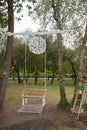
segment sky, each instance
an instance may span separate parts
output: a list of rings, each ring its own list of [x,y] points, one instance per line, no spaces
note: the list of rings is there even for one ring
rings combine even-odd
[[[14,26],[14,32],[23,32],[27,30],[28,29],[30,29],[32,31],[37,31],[39,28],[39,23],[37,22],[35,22],[31,19],[33,18],[31,18],[25,14],[23,18],[21,18],[23,19],[19,21],[15,21]]]
[[[32,31],[37,31],[39,28],[39,22],[37,21],[35,22],[32,18],[28,16],[28,12],[25,6],[27,5],[25,3],[24,6],[21,12],[22,15],[23,13],[23,17],[22,20],[19,21],[15,20],[14,25],[14,32],[23,32],[27,30],[28,29],[30,29]],[[18,17],[18,14],[16,14],[14,15]],[[19,13],[19,15],[20,15],[20,14]]]

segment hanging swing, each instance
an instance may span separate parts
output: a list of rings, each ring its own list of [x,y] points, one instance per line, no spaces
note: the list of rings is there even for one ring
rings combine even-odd
[[[26,88],[26,78],[24,81],[24,90],[22,96],[22,106],[18,111],[18,112],[35,113],[41,113],[43,109],[46,104],[46,89],[47,91],[46,86],[46,43],[44,39],[40,36],[35,36],[31,38],[29,44],[28,43],[29,50],[33,53],[37,55],[45,53],[44,54],[44,69],[45,67],[44,72],[44,76],[45,74],[44,79],[44,89],[36,89],[34,88],[35,89]],[[25,46],[25,76],[26,74],[26,44]]]

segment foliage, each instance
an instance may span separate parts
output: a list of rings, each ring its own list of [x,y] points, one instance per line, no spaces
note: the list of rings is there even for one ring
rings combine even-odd
[[[7,4],[5,0],[1,1],[0,2],[0,24],[2,27],[6,27],[7,25],[7,12],[6,7],[7,9]]]
[[[78,61],[77,63],[78,59],[78,55],[77,50],[73,50],[69,48],[65,48],[64,46],[63,52],[64,58],[63,56],[63,61],[64,65],[63,63],[64,70],[63,68],[65,76],[68,72],[72,77],[72,74],[74,74],[72,67],[72,63],[73,64],[73,68],[74,67],[77,74],[78,70]],[[68,67],[67,68],[67,66],[68,66]]]
[[[34,77],[35,66],[37,66],[38,74],[38,76],[44,77],[42,76],[44,72],[44,57],[43,53],[42,55],[36,55],[30,52],[29,49],[28,49],[26,44],[24,44],[24,41],[21,41],[24,39],[15,38],[14,41],[13,56],[12,60],[12,64],[14,64],[16,68],[20,71],[22,77],[24,75],[25,59],[25,45],[26,45],[27,52],[26,59],[26,70],[27,68],[26,75],[30,77],[31,77],[31,75]],[[46,58],[46,62],[47,76],[48,74],[51,78],[54,73],[55,77],[57,77],[58,73],[58,57],[57,48],[58,48],[56,40],[54,43],[51,38],[53,38],[49,36],[46,38],[47,46]],[[69,60],[71,60],[74,64],[74,66],[77,73],[78,70],[78,66],[77,61],[78,57],[78,53],[77,52],[79,51],[72,50],[63,46],[64,57],[63,60],[63,66],[65,78],[66,77],[68,72],[71,76],[73,73],[72,67]],[[10,76],[14,75],[14,67],[12,67],[11,70],[12,71]],[[76,58],[77,56],[77,60]],[[68,66],[68,70],[67,68]]]
[[[13,51],[12,64],[11,62],[12,66],[11,69],[10,76],[15,77],[15,76],[18,77],[18,82],[21,83],[22,82],[21,79],[21,75],[23,78],[25,67],[24,68],[25,59],[24,61],[25,56],[24,53],[25,55],[24,51],[25,49],[24,48],[24,44],[21,44],[21,39],[16,39],[18,38],[14,39],[14,46]]]
[[[0,23],[1,27],[7,27],[8,23],[8,4],[6,3],[11,2],[13,2],[14,6],[14,10],[16,13],[20,13],[23,7],[23,3],[27,0],[21,0],[23,1],[18,0],[14,1],[16,0],[11,1],[9,0],[4,0],[0,1]],[[17,18],[19,20],[20,20],[22,16],[18,17],[14,17]]]
[[[57,42],[54,42],[53,44],[52,37],[50,36],[46,38],[47,44],[47,69],[51,71],[53,75],[54,74],[58,73],[57,68],[58,70],[58,66],[57,64],[58,58],[57,60],[58,56],[58,52],[57,54],[58,50],[57,52],[58,49]]]

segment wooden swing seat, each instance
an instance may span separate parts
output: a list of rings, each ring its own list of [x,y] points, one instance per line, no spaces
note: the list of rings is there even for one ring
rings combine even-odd
[[[46,93],[44,89],[26,89],[24,94],[22,94],[22,108],[17,112],[21,112],[34,113],[41,113],[43,109],[43,108],[46,104],[46,98],[45,93]]]
[[[42,106],[44,106],[45,98],[45,90],[43,89],[26,89],[24,94],[22,96],[22,105],[27,104],[42,104]]]

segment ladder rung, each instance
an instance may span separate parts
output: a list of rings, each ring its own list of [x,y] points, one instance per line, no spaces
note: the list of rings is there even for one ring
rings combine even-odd
[[[79,108],[80,104],[78,105],[76,104],[75,106]]]
[[[81,99],[77,99],[77,101],[81,101]]]

